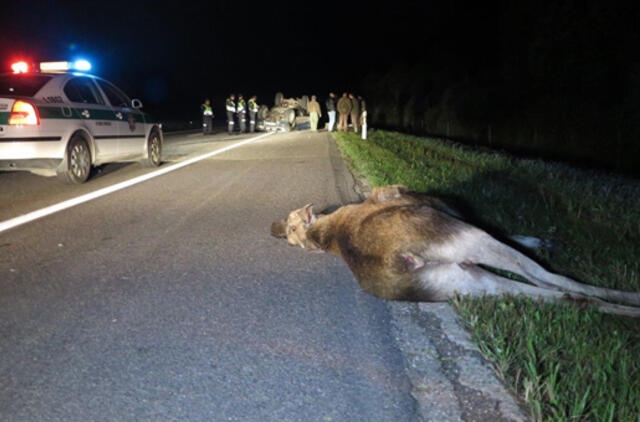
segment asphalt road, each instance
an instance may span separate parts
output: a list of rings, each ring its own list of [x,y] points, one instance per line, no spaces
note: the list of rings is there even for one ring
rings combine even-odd
[[[324,254],[309,254],[269,235],[270,222],[311,201],[320,208],[356,200],[349,175],[327,133],[294,132],[274,135],[112,194],[0,233],[0,421],[416,421],[416,408],[403,367],[402,356],[393,343],[389,311],[383,302],[363,292],[341,260]],[[54,180],[22,173],[0,173],[0,221],[151,171],[136,164],[104,166],[86,185],[64,186]],[[229,145],[242,138],[186,136],[167,138],[165,159],[174,161]]]

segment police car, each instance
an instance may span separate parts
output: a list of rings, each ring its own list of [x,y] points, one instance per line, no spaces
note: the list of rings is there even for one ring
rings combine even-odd
[[[119,89],[108,81],[85,73],[92,66],[84,60],[73,62],[41,62],[38,72],[31,70],[25,61],[12,64],[12,72],[0,74],[0,171],[26,170],[41,175],[57,175],[62,181],[72,184],[83,183],[89,177],[92,167],[106,163],[139,161],[148,166],[160,166],[163,136],[161,124],[154,122],[149,115],[142,112],[142,103],[137,99],[132,100]]]

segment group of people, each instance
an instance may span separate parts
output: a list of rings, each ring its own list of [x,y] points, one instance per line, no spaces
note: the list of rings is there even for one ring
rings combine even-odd
[[[235,125],[234,118],[234,114],[236,115],[238,120],[240,133],[247,133],[246,122],[247,112],[249,115],[249,132],[255,132],[256,122],[259,106],[257,102],[257,96],[253,95],[246,103],[242,94],[238,94],[238,98],[236,103],[235,95],[231,94],[226,100],[226,108],[228,128],[228,134],[233,134]]]
[[[336,94],[332,91],[325,103],[329,120],[328,125],[329,132],[336,130],[336,111],[338,115],[337,131],[347,131],[350,122],[356,134],[362,129],[363,138],[366,138],[366,104],[362,97],[349,93],[344,92],[341,98],[336,101]],[[238,94],[238,100],[232,93],[226,100],[227,128],[230,135],[234,133],[235,125],[235,118],[237,118],[240,133],[247,132],[246,123],[248,113],[249,116],[249,132],[255,132],[256,120],[259,108],[255,94],[246,103],[242,94]],[[307,110],[309,114],[311,130],[316,131],[320,117],[322,117],[322,111],[316,96],[312,95],[307,105]],[[206,99],[201,106],[201,110],[203,118],[203,134],[211,134],[214,114],[209,99]]]
[[[249,114],[249,132],[255,132],[256,120],[259,108],[257,101],[257,96],[253,95],[246,103],[242,94],[238,94],[238,101],[232,93],[226,100],[227,127],[230,135],[234,133],[235,123],[235,118],[237,118],[240,132],[243,133],[247,132],[246,121]],[[211,106],[210,99],[206,99],[201,106],[201,110],[203,118],[203,134],[212,134],[212,125],[214,114]]]
[[[343,131],[347,131],[350,119],[354,132],[358,133],[362,127],[363,133],[363,137],[366,136],[366,106],[365,102],[361,96],[356,96],[351,93],[343,93],[341,98],[336,102],[336,93],[330,92],[329,96],[325,103],[329,119],[328,128],[329,132],[333,132],[336,127],[336,110],[339,116],[337,130]],[[316,132],[319,119],[322,115],[321,109],[315,95],[312,95],[311,99],[307,105],[307,110],[309,113],[311,130]]]
[[[366,132],[366,104],[361,96],[357,96],[352,93],[343,93],[341,98],[336,102],[336,95],[332,91],[326,101],[326,106],[329,118],[328,131],[333,132],[336,127],[336,109],[338,114],[338,119],[337,130],[342,131],[348,131],[349,119],[355,133],[358,133],[362,127],[364,136]]]

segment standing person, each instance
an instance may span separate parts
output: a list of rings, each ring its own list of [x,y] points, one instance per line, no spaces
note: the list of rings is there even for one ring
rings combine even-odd
[[[338,102],[337,106],[339,115],[338,130],[346,131],[348,127],[348,117],[352,107],[351,102],[347,96],[346,91],[342,96]]]
[[[233,134],[234,130],[234,115],[236,112],[235,94],[231,94],[226,101],[226,109],[228,124],[228,131],[229,135]]]
[[[308,102],[307,107],[310,117],[310,125],[312,131],[317,132],[318,120],[322,115],[320,106],[316,99],[316,95],[312,95],[311,99],[312,100]]]
[[[366,103],[362,96],[358,96],[357,98],[360,104],[360,109],[361,113],[365,111],[366,111]],[[360,125],[362,125],[362,122],[360,122]]]
[[[210,134],[212,133],[212,120],[214,116],[213,113],[212,108],[210,104],[210,99],[207,98],[201,106],[202,117],[203,119],[203,135]]]
[[[242,133],[246,132],[246,104],[242,94],[239,94],[238,97],[237,107],[237,111],[240,128],[240,132]]]
[[[353,126],[354,132],[358,133],[359,131],[359,127],[360,107],[359,102],[356,97],[352,94],[349,94],[349,98],[351,102],[352,106],[350,111],[351,121],[351,122]]]
[[[251,133],[255,132],[256,118],[259,108],[257,101],[257,97],[258,96],[254,95],[249,99],[248,103],[249,115],[250,127],[250,131]]]
[[[336,119],[336,110],[335,97],[335,93],[329,92],[329,97],[326,101],[327,114],[329,118],[328,131],[333,132],[335,127]]]

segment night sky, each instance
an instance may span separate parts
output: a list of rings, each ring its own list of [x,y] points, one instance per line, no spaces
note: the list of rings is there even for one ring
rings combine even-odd
[[[316,94],[322,102],[329,91],[361,93],[366,97],[372,126],[425,135],[448,136],[473,144],[483,143],[513,151],[580,162],[637,173],[640,157],[640,104],[640,4],[602,0],[481,1],[384,1],[380,7],[370,2],[323,1],[176,1],[169,7],[157,1],[4,1],[0,13],[0,65],[7,69],[15,58],[33,61],[85,58],[93,63],[92,73],[104,77],[143,101],[145,108],[163,122],[200,120],[199,104],[209,96],[218,120],[224,120],[223,102],[228,93],[258,94],[259,103],[272,106],[275,92],[282,91],[287,97]]]
[[[388,66],[397,61],[417,60],[444,37],[467,46],[474,41],[467,36],[478,24],[485,6],[470,9],[459,2],[387,2],[385,7],[371,6],[371,3],[274,1],[249,2],[233,1],[188,2],[176,1],[172,7],[155,2],[113,0],[109,1],[47,1],[7,2],[2,6],[0,52],[5,69],[15,57],[34,61],[85,57],[93,63],[92,72],[116,83],[132,96],[141,98],[146,107],[166,118],[179,107],[178,118],[197,117],[199,104],[204,96],[212,97],[215,106],[230,92],[259,95],[261,102],[272,105],[274,92],[281,90],[288,96],[316,93],[322,99],[328,91],[358,90],[364,75],[372,69]]]

